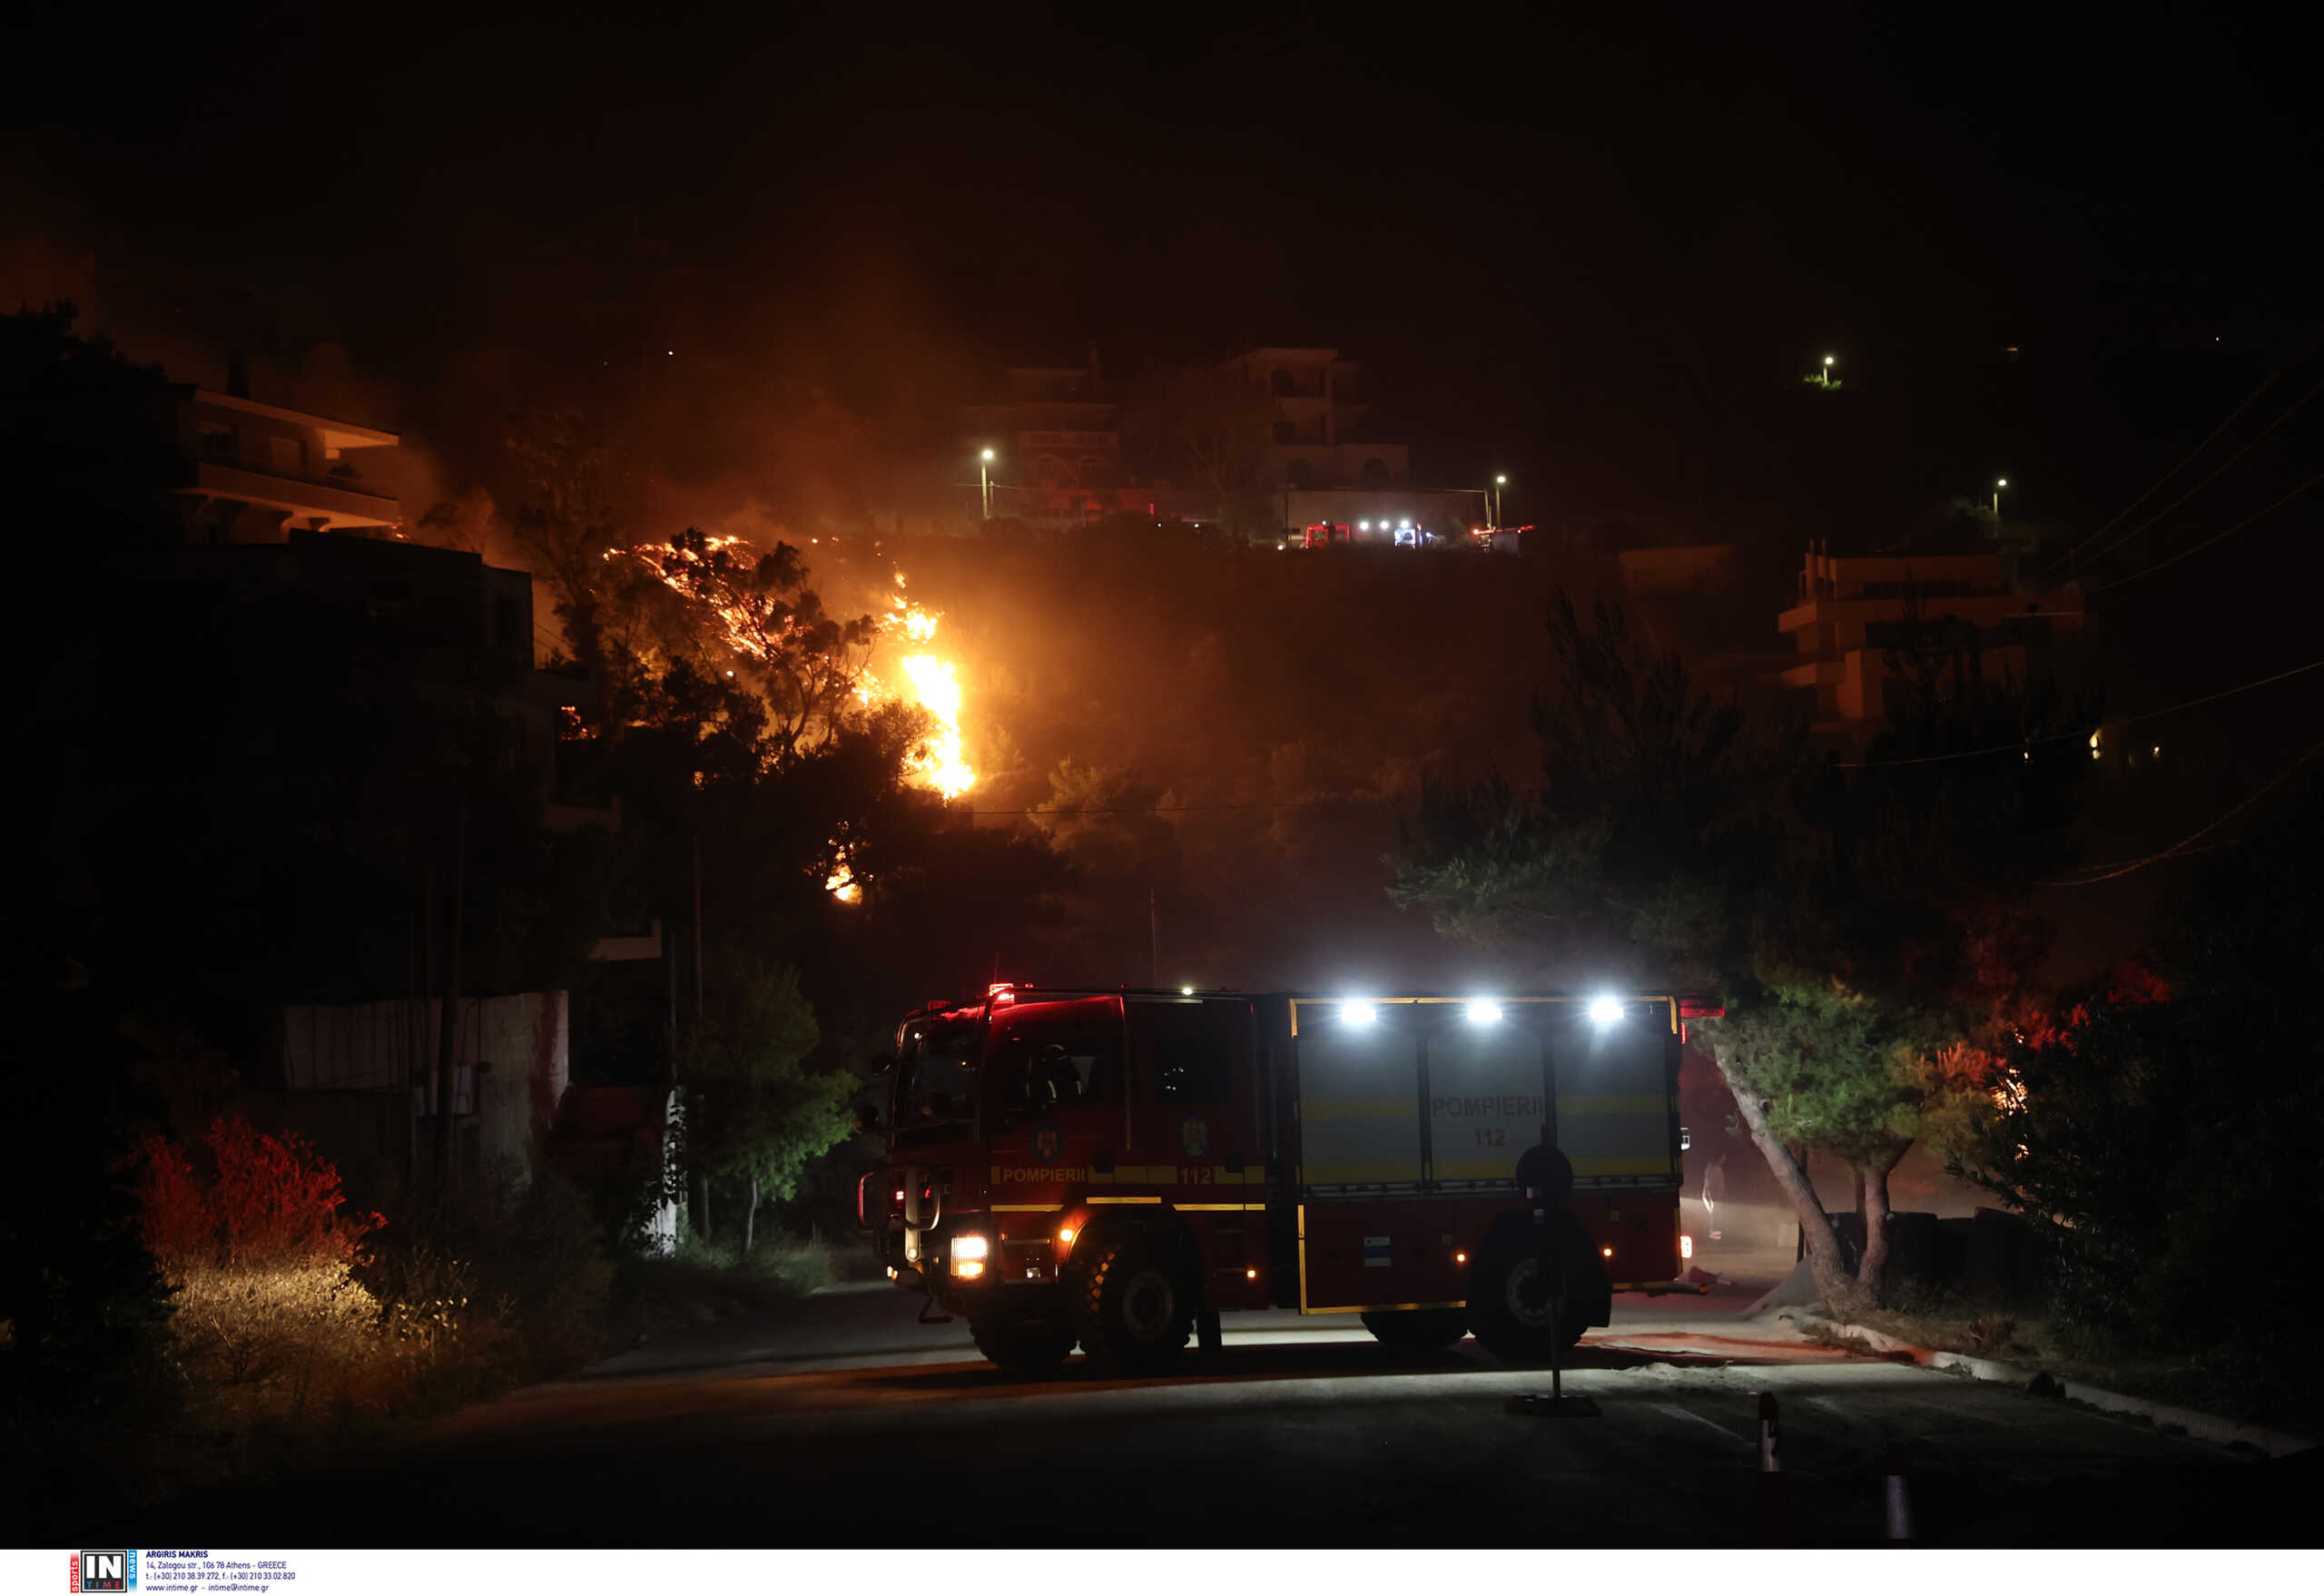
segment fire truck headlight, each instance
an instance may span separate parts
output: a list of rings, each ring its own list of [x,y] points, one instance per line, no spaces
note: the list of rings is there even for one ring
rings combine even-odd
[[[1339,1017],[1345,1023],[1356,1026],[1367,1026],[1377,1019],[1376,1006],[1370,1002],[1362,1000],[1352,1000],[1342,1004],[1339,1010]]]
[[[952,1262],[952,1272],[955,1276],[965,1279],[972,1279],[980,1276],[985,1268],[984,1263],[978,1260],[956,1259]]]
[[[1077,1232],[1073,1227],[1067,1226],[1060,1228],[1058,1234],[1058,1240],[1060,1245],[1070,1247],[1075,1238]]]
[[[963,1234],[952,1237],[950,1244],[950,1256],[955,1262],[982,1260],[989,1256],[990,1243],[987,1237],[980,1234]]]
[[[1482,1025],[1494,1023],[1502,1018],[1502,1010],[1498,1004],[1488,1001],[1472,1001],[1466,1007],[1466,1018],[1470,1023]]]
[[[1588,1017],[1594,1025],[1604,1027],[1617,1023],[1622,1017],[1622,1005],[1617,998],[1610,995],[1601,995],[1591,1000],[1588,1007]]]

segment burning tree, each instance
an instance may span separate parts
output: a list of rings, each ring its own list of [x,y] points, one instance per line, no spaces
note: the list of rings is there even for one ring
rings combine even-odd
[[[772,552],[756,556],[738,538],[710,537],[691,527],[666,545],[643,547],[630,552],[663,586],[690,602],[689,617],[706,624],[692,641],[704,652],[730,658],[751,675],[766,704],[765,745],[768,757],[779,766],[829,741],[861,699],[864,655],[879,629],[872,616],[841,618],[827,614],[818,593],[806,586],[808,571],[794,547],[780,542]]]

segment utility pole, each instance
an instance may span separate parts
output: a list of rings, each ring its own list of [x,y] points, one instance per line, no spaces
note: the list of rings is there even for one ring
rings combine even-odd
[[[465,860],[468,817],[468,797],[464,792],[458,801],[453,873],[451,878],[449,940],[442,990],[435,1081],[435,1118],[432,1140],[432,1181],[438,1207],[449,1188],[454,1142],[453,1123],[461,961],[463,950],[463,917],[465,889]]]
[[[694,919],[694,1030],[698,1039],[704,1024],[704,988],[700,831],[697,826],[691,837],[692,880]],[[711,1221],[706,1172],[698,1166],[692,1173],[696,1235],[707,1239]]]
[[[423,866],[418,978],[414,992],[412,1029],[406,1076],[407,1121],[404,1174],[407,1192],[418,1191],[419,1089],[428,1067],[425,1024],[426,1004],[436,990],[435,931],[436,870],[431,862]]]

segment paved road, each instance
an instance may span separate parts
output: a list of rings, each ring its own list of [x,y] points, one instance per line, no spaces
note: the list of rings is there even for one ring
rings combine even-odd
[[[1098,1380],[1076,1361],[1053,1383],[1014,1385],[976,1357],[961,1325],[915,1324],[915,1300],[884,1286],[820,1294],[767,1323],[724,1326],[622,1355],[575,1380],[529,1389],[457,1416],[404,1452],[330,1475],[243,1488],[160,1509],[134,1528],[145,1544],[194,1534],[208,1543],[378,1543],[387,1504],[391,1538],[419,1544],[665,1545],[709,1540],[749,1544],[1037,1546],[1056,1543],[1679,1547],[1747,1545],[1784,1521],[1801,1544],[1876,1544],[1886,1472],[1906,1476],[1922,1540],[1977,1544],[2253,1544],[2312,1535],[2305,1519],[2270,1519],[2277,1495],[2319,1483],[2307,1462],[2260,1464],[2115,1418],[1940,1374],[1809,1346],[1778,1327],[1736,1319],[1749,1293],[1624,1304],[1576,1353],[1566,1387],[1597,1401],[1600,1417],[1551,1420],[1512,1415],[1509,1398],[1542,1388],[1545,1374],[1502,1368],[1471,1343],[1426,1359],[1390,1355],[1346,1320],[1271,1314],[1232,1319],[1222,1357],[1175,1380]],[[1756,1465],[1756,1393],[1778,1394],[1788,1502],[1766,1499]]]

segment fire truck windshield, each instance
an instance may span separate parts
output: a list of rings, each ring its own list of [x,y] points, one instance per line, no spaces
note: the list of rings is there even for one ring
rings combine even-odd
[[[982,1030],[973,1023],[931,1023],[916,1026],[907,1039],[900,1062],[895,1129],[900,1141],[931,1139],[926,1133],[953,1134],[976,1123],[977,1059]]]

